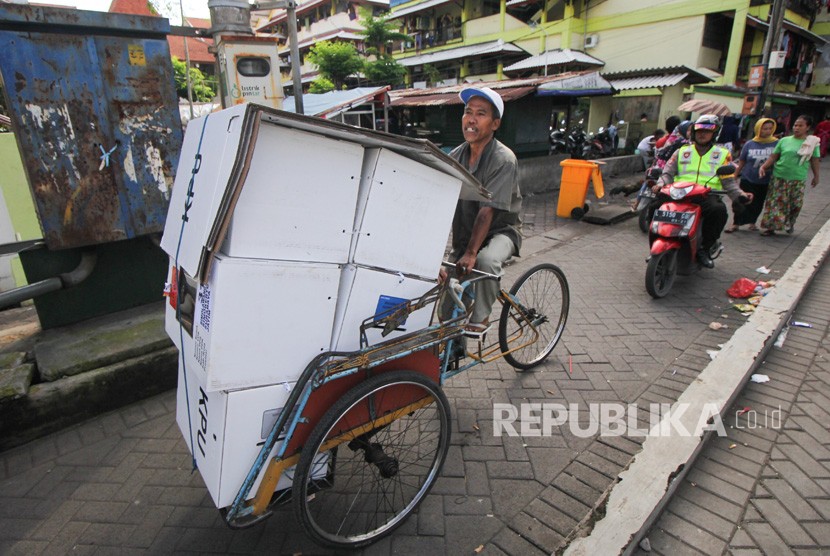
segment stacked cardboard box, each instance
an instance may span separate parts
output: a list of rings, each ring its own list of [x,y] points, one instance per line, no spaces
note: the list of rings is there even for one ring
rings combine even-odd
[[[297,378],[316,355],[329,350],[352,351],[360,348],[359,324],[380,310],[401,301],[422,295],[434,285],[459,194],[472,196],[485,194],[470,175],[429,144],[243,104],[189,123],[161,246],[172,258],[166,330],[181,351],[177,419],[218,508],[230,505]],[[377,329],[369,329],[369,341],[374,343],[428,326],[432,312],[427,308],[417,312],[385,339]]]

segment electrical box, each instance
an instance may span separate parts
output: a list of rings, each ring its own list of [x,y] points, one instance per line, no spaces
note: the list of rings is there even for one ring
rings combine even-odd
[[[223,81],[222,85],[223,105],[229,107],[247,102],[251,102],[277,109],[281,109],[284,96],[281,81],[277,39],[268,37],[232,36],[223,36],[217,47],[217,56]]]

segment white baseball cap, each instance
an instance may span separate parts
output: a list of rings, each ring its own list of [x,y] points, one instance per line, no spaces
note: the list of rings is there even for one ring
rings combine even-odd
[[[496,119],[500,119],[503,117],[504,109],[504,103],[500,95],[488,87],[475,88],[474,86],[463,90],[459,93],[459,97],[463,101],[465,105],[469,102],[471,98],[478,96],[488,100],[496,109]]]

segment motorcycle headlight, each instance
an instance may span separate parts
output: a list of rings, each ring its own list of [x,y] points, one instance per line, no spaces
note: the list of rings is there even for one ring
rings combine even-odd
[[[679,200],[683,198],[690,193],[694,186],[690,185],[685,187],[674,187],[670,188],[670,197],[674,200]]]

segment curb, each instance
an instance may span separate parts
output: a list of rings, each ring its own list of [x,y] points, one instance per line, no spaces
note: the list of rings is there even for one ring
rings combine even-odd
[[[0,451],[10,449],[103,413],[174,388],[177,380],[178,350],[173,346],[164,349],[129,359],[90,371],[56,381],[33,385],[26,396],[0,404]]]
[[[717,356],[703,369],[695,382],[689,386],[672,407],[672,412],[683,403],[688,409],[671,420],[696,433],[701,415],[724,414],[772,347],[776,338],[787,322],[830,250],[830,220],[822,227],[745,323],[736,331]],[[619,474],[616,482],[606,494],[605,516],[596,522],[588,535],[574,540],[564,552],[565,556],[577,556],[599,554],[631,554],[660,515],[684,477],[714,431],[710,429],[697,436],[649,436],[628,467]]]

